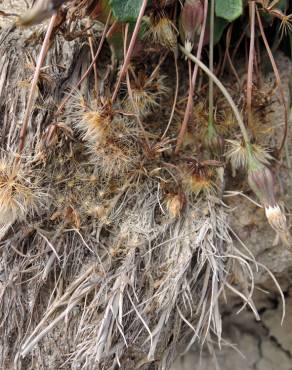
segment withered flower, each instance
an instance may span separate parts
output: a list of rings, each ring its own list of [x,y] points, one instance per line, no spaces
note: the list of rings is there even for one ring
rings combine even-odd
[[[257,160],[251,151],[248,157],[248,182],[251,188],[257,196],[265,209],[265,213],[269,223],[274,230],[280,234],[287,233],[286,218],[279,205],[276,199],[275,190],[275,186],[274,177],[272,171],[266,166]]]
[[[195,37],[200,34],[204,18],[204,7],[201,0],[186,0],[181,13],[180,18],[180,31],[181,37],[185,45],[187,51],[191,52],[195,41]]]
[[[208,127],[205,143],[212,154],[221,157],[224,153],[225,142],[224,137],[219,134],[216,130],[213,124],[209,124]]]

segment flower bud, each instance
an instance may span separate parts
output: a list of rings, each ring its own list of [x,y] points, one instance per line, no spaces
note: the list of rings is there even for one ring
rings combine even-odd
[[[253,161],[259,166],[251,168],[253,169],[248,168],[248,182],[251,188],[258,197],[260,201],[264,207],[275,207],[277,204],[274,192],[274,178],[272,173],[270,169],[255,160]]]
[[[208,148],[212,154],[221,157],[224,153],[225,141],[223,137],[219,134],[217,132],[213,124],[209,124],[205,142]]]
[[[201,0],[186,0],[181,13],[180,20],[180,30],[181,36],[185,44],[185,48],[190,52],[191,52],[194,44],[196,35],[198,35],[201,31],[202,26],[204,18],[204,7]]]
[[[285,234],[287,231],[286,217],[279,206],[276,200],[274,185],[274,178],[271,170],[257,160],[251,155],[248,161],[248,182],[251,188],[255,193],[258,197],[261,203],[264,207],[266,216],[269,223],[274,230],[281,235]]]

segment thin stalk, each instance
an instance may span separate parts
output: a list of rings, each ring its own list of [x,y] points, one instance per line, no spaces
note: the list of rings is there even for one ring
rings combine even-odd
[[[120,86],[121,83],[123,79],[124,78],[130,62],[130,58],[131,58],[138,34],[142,20],[147,4],[148,0],[143,0],[142,6],[141,6],[140,10],[133,33],[125,58],[116,86],[113,94],[112,101],[113,102],[116,100]]]
[[[172,122],[174,115],[177,102],[178,95],[179,89],[179,77],[177,52],[175,52],[174,55],[175,68],[176,76],[176,83],[174,99],[172,109],[168,123],[164,132],[161,138],[162,141],[166,136]]]
[[[243,136],[244,141],[247,147],[250,147],[250,141],[249,136],[247,131],[240,113],[233,99],[229,93],[219,79],[211,72],[209,68],[196,57],[192,54],[187,51],[182,45],[179,45],[180,50],[190,59],[200,67],[209,77],[213,79],[213,81],[221,91],[224,96],[228,102],[237,120],[238,124]]]
[[[253,120],[252,109],[252,92],[253,70],[254,59],[255,43],[255,2],[251,1],[253,2],[249,2],[250,18],[250,41],[249,56],[248,65],[247,86],[247,115],[248,127],[252,127]]]
[[[98,85],[99,87],[98,80],[98,74],[96,64],[95,62],[93,66],[94,76],[94,88],[95,98],[97,98],[99,94],[99,90]],[[93,38],[93,34],[91,30],[88,30],[87,34],[88,36],[88,41],[90,49],[91,55],[92,60],[94,60],[95,55],[94,51]],[[90,21],[88,20],[87,24],[88,28],[92,27],[92,25]]]
[[[215,3],[214,5],[214,0],[211,0],[210,17],[210,32],[209,53],[209,68],[212,73],[213,73],[214,69],[214,9]],[[213,125],[214,98],[214,84],[213,80],[210,76],[209,79],[209,125],[211,121]]]
[[[135,112],[135,115],[139,125],[144,137],[148,149],[150,149],[150,144],[146,131],[140,118],[140,113],[138,108],[134,100],[132,92],[129,74],[129,72],[127,69],[126,74],[126,80],[128,93],[133,107]],[[127,50],[127,41],[129,28],[129,24],[126,24],[124,42],[124,54],[126,54]]]
[[[103,46],[106,36],[108,33],[107,31],[111,16],[111,12],[110,12],[107,19],[99,44],[99,46],[95,55],[90,65],[76,85],[75,89],[79,87],[88,75],[93,67],[94,67]],[[55,114],[55,118],[56,117],[60,114],[61,114],[65,106],[72,96],[73,95],[73,91],[71,91],[63,100],[57,110]],[[111,28],[115,26],[115,22],[109,30],[110,33]]]
[[[212,73],[214,72],[214,19],[215,1],[211,0],[210,11],[210,32],[209,53],[209,68]],[[209,79],[209,114],[208,125],[210,130],[210,126],[214,126],[214,121],[213,123],[214,117],[214,84],[213,80],[210,76]]]
[[[284,108],[284,116],[285,124],[283,138],[279,148],[278,151],[280,153],[284,147],[286,141],[288,130],[288,110],[282,85],[280,75],[274,58],[266,37],[258,9],[256,7],[256,12],[259,26],[262,37],[273,69],[275,76],[278,88],[279,88],[281,100]]]
[[[32,81],[26,109],[23,120],[19,138],[18,155],[16,158],[16,164],[20,159],[21,155],[25,145],[25,141],[29,120],[33,107],[34,99],[37,86],[39,79],[40,73],[49,48],[51,36],[58,17],[55,13],[51,18],[41,49]]]
[[[194,87],[195,87],[198,70],[198,65],[196,65],[193,72],[192,80],[190,84],[187,104],[182,125],[179,133],[175,150],[175,154],[178,154],[179,151],[183,142],[184,137],[186,132],[189,119],[190,116],[193,108],[193,101]],[[208,0],[205,0],[204,5],[204,19],[200,36],[197,53],[197,59],[199,60],[201,57],[206,26],[208,10]]]

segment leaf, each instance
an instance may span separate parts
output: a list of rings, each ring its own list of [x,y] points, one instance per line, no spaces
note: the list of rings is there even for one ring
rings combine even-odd
[[[243,8],[242,0],[217,0],[216,3],[215,11],[217,16],[225,19],[230,22],[234,21],[237,17],[238,18],[241,14],[242,16]]]
[[[138,17],[140,9],[142,5],[143,0],[109,0],[109,3],[112,9],[114,17],[119,21],[124,22],[134,22]]]
[[[214,25],[214,45],[217,44],[220,40],[224,31],[224,30],[229,23],[224,19],[216,17],[215,16]]]

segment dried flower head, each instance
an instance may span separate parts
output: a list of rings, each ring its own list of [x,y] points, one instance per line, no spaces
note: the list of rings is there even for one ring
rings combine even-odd
[[[144,17],[145,22],[148,28],[144,35],[145,39],[152,43],[161,45],[167,49],[174,51],[177,45],[177,31],[172,21],[167,17],[162,17],[159,15],[154,14],[149,17]]]
[[[287,231],[286,215],[285,217],[285,215],[278,204],[274,205],[276,206],[269,206],[265,207],[265,213],[269,223],[274,230],[279,233],[284,233],[284,235]]]
[[[180,29],[181,37],[185,45],[187,51],[191,52],[193,48],[196,36],[200,34],[203,22],[204,16],[204,6],[200,0],[186,0],[181,12],[180,19]]]
[[[131,86],[132,94],[133,101],[127,96],[123,102],[124,108],[128,111],[133,111],[133,102],[134,102],[136,108],[141,116],[146,116],[159,107],[159,99],[168,93],[169,91],[168,87],[165,84],[165,79],[166,79],[164,75],[158,75],[149,79],[144,73],[139,73],[135,81],[131,82]]]
[[[227,153],[226,152],[226,157],[230,160],[233,172],[238,169],[243,168],[247,168],[249,155],[249,150],[252,150],[254,158],[261,163],[268,164],[272,158],[267,149],[255,144],[250,144],[250,147],[247,147],[243,141],[231,140],[225,140],[229,145],[229,149]]]
[[[27,171],[15,165],[13,161],[2,158],[0,161],[0,222],[3,224],[10,224],[17,220],[24,219],[29,212],[34,212],[40,202],[40,198],[44,195],[39,189],[30,179],[30,177]]]
[[[73,101],[71,105],[72,112],[68,113],[68,118],[72,121],[74,126],[82,133],[83,140],[89,142],[93,144],[100,144],[104,141],[108,131],[111,120],[111,107],[109,103],[103,104],[105,105],[88,102],[82,97],[80,96]]]
[[[139,148],[137,144],[138,140],[138,134],[132,122],[126,119],[116,117],[111,123],[107,135],[102,143],[94,143],[96,144],[87,143],[87,146],[90,157],[90,162],[95,165],[98,173],[103,176],[109,177],[119,177],[128,172],[136,166],[140,155]]]
[[[189,172],[184,175],[183,182],[187,193],[196,195],[197,196],[201,193],[209,194],[214,192],[216,187],[214,180],[214,174],[212,170],[213,169],[206,169],[203,171],[199,171],[201,172],[195,171]]]

